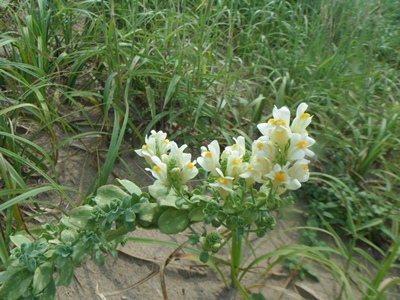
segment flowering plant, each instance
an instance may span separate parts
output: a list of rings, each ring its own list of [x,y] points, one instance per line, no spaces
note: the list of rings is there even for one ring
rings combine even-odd
[[[312,118],[306,111],[308,104],[302,103],[298,106],[295,119],[290,124],[290,112],[287,107],[273,108],[273,117],[268,122],[257,125],[262,136],[252,142],[251,149],[246,149],[245,137],[240,136],[234,139],[236,143],[227,147],[222,151],[216,139],[206,147],[201,147],[201,156],[191,162],[191,154],[185,153],[186,145],[179,147],[175,142],[167,140],[167,135],[161,131],[152,131],[150,136],[146,137],[144,146],[135,152],[144,158],[151,168],[146,168],[156,179],[155,183],[149,187],[149,193],[161,207],[168,207],[159,216],[157,226],[162,233],[177,233],[190,227],[193,233],[190,242],[195,243],[200,241],[204,250],[200,259],[206,263],[210,252],[217,252],[223,240],[215,231],[208,235],[205,231],[201,236],[189,226],[195,222],[203,221],[216,227],[224,226],[231,232],[226,237],[232,240],[232,249],[237,249],[232,255],[232,275],[236,277],[239,266],[242,235],[247,231],[255,232],[262,237],[268,229],[273,229],[276,221],[268,212],[278,209],[284,201],[279,197],[287,190],[296,190],[309,179],[308,159],[315,154],[309,149],[315,142],[307,133],[306,129]],[[200,166],[205,177],[201,185],[191,192],[186,184],[200,172],[196,165]]]
[[[185,153],[186,145],[178,147],[176,143],[167,139],[166,133],[153,131],[145,139],[145,145],[135,152],[145,159],[149,166],[146,170],[152,173],[156,180],[148,189],[147,194],[129,180],[117,180],[119,185],[106,185],[99,188],[96,194],[85,201],[84,205],[74,208],[58,222],[43,225],[34,241],[28,236],[20,234],[10,237],[16,247],[11,251],[6,272],[0,274],[0,299],[55,299],[56,286],[70,284],[76,267],[80,267],[86,256],[95,257],[99,264],[104,263],[104,249],[116,256],[116,246],[125,241],[124,236],[138,227],[150,229],[157,229],[166,234],[173,234],[189,229],[193,232],[188,241],[192,244],[200,243],[202,247],[200,261],[207,262],[210,256],[230,241],[232,283],[247,297],[238,280],[243,236],[246,232],[256,232],[259,238],[275,226],[275,219],[268,213],[279,208],[285,199],[280,196],[287,190],[296,190],[309,178],[308,159],[315,154],[309,149],[315,142],[305,130],[313,118],[306,112],[307,104],[302,103],[298,106],[295,119],[290,124],[290,112],[287,107],[273,108],[273,117],[266,123],[259,124],[258,128],[262,135],[251,143],[251,149],[246,148],[245,138],[241,136],[235,138],[235,144],[228,146],[222,151],[217,141],[213,141],[206,147],[202,147],[200,156],[192,161],[191,154]],[[208,233],[205,228],[201,234],[196,232],[191,225],[202,221],[216,228],[226,227],[225,234],[221,235],[218,230]],[[193,190],[189,182],[200,173],[204,175],[204,180]],[[15,285],[17,278],[24,284]]]

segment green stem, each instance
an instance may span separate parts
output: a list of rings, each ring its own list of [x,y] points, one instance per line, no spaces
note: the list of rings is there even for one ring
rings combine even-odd
[[[251,300],[250,296],[245,289],[241,284],[239,280],[239,272],[241,263],[242,255],[242,236],[238,237],[236,230],[232,232],[231,239],[231,244],[232,242],[231,249],[231,286],[236,287],[245,300]]]
[[[232,285],[236,285],[237,279],[238,278],[241,261],[242,249],[242,239],[237,237],[237,232],[233,230],[231,237],[231,267],[231,275]]]
[[[233,282],[236,287],[239,291],[243,297],[244,300],[251,300],[251,297],[250,296],[245,289],[241,284],[238,279],[239,278],[234,278],[234,281]]]

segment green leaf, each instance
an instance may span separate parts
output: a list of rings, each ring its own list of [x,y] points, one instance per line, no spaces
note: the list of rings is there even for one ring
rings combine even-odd
[[[122,179],[124,180],[117,179],[117,182],[123,186],[130,194],[141,195],[142,193],[141,189],[138,186],[132,182],[128,180]]]
[[[256,293],[258,294],[249,294],[249,295],[251,299],[252,300],[266,300],[266,298],[260,293]]]
[[[98,263],[99,266],[104,266],[105,262],[105,257],[102,251],[100,250],[99,249],[96,253],[96,259]]]
[[[13,235],[15,236],[10,236],[10,240],[19,248],[21,248],[21,245],[25,243],[29,243],[32,242],[31,240],[26,237],[22,235]]]
[[[19,299],[25,292],[30,286],[33,279],[33,274],[25,268],[21,269],[16,269],[12,271],[4,281],[0,289],[0,299],[5,299],[10,300]]]
[[[322,214],[326,217],[333,219],[334,217],[332,214],[326,211],[325,210]]]
[[[315,280],[318,282],[319,282],[319,277],[317,272],[311,267],[307,265],[303,265],[302,267],[306,273],[310,276]]]
[[[141,226],[146,227],[150,226],[151,224],[155,224],[160,213],[161,212],[159,207],[157,203],[152,203],[146,202],[148,203],[143,203],[141,204],[138,212],[140,223]]]
[[[57,267],[59,268],[63,268],[65,264],[69,261],[69,257],[65,256],[67,255],[65,254],[60,251],[58,252],[61,252],[56,254],[60,256],[57,256],[57,257],[55,262]],[[67,256],[69,254],[68,252]]]
[[[192,234],[190,235],[189,236],[189,243],[190,245],[194,245],[198,243],[200,239],[200,236],[197,234]]]
[[[70,257],[67,262],[63,265],[63,267],[59,269],[59,272],[55,282],[57,286],[69,286],[72,280],[74,267],[73,266],[72,260]]]
[[[68,222],[74,226],[78,227],[80,229],[94,229],[96,224],[94,220],[89,219],[93,211],[93,207],[88,205],[84,205],[73,209],[70,213],[69,217],[68,218]]]
[[[164,101],[164,109],[168,103],[169,102],[177,84],[178,84],[181,78],[181,76],[179,75],[174,75],[168,87]]]
[[[67,242],[73,243],[78,236],[78,232],[74,229],[72,228],[67,228],[69,229],[64,229],[61,233],[60,240],[64,243],[69,243]]]
[[[169,207],[178,208],[176,204],[176,201],[181,198],[177,198],[179,197],[174,193],[171,193],[165,197],[159,197],[157,200],[157,201],[161,207],[166,206],[164,207]]]
[[[129,223],[134,222],[136,218],[135,211],[134,213],[133,209],[129,208],[127,209],[126,209],[124,213],[125,213],[125,221]]]
[[[158,226],[160,231],[165,234],[175,234],[180,232],[186,229],[189,223],[188,211],[184,210],[179,210],[172,208],[171,208],[162,213],[158,221]]]
[[[156,109],[155,102],[154,91],[149,85],[145,88],[146,91],[146,95],[149,105],[151,113],[152,119],[154,119],[156,115]]]
[[[31,272],[33,273],[35,271],[36,267],[36,259],[34,257],[30,257],[32,258],[29,258],[26,264],[27,265],[27,269]]]
[[[45,287],[49,284],[52,279],[52,276],[54,272],[54,266],[53,262],[46,262],[42,264],[41,264],[35,271],[33,279],[33,292],[34,294],[38,294],[42,291],[43,291]]]
[[[301,269],[298,274],[299,274],[300,279],[303,281],[305,280],[305,274]]]
[[[167,187],[157,181],[152,185],[148,186],[148,190],[151,196],[157,199],[160,197],[162,197],[168,195],[169,192]]]
[[[73,264],[77,266],[80,266],[82,262],[89,253],[90,247],[91,246],[89,243],[85,243],[85,242],[81,240],[76,245],[72,256]]]
[[[54,300],[56,296],[56,287],[55,282],[53,278],[52,277],[49,283],[46,288],[45,288],[41,297],[41,300]]]
[[[205,208],[200,206],[193,209],[189,212],[189,218],[191,222],[200,222],[204,220],[204,216],[203,209]]]
[[[249,208],[245,210],[244,210],[241,216],[245,221],[247,224],[251,224],[256,220],[258,219],[259,215],[258,210],[255,208]]]
[[[122,201],[123,201],[125,197],[129,196],[128,194],[118,187],[114,185],[105,185],[100,187],[97,191],[97,195],[95,196],[94,200],[98,206],[102,209],[106,211],[107,210],[109,205],[113,199],[118,199]]]
[[[215,219],[214,218],[211,222],[211,225],[216,228],[220,227],[221,226],[221,222],[219,220]]]
[[[175,202],[175,206],[178,208],[182,208],[183,204],[184,206],[185,200],[184,198],[177,198]]]
[[[375,219],[370,220],[361,226],[357,228],[357,231],[361,231],[365,229],[369,229],[377,226],[382,224],[384,220],[375,218]]]
[[[208,252],[204,251],[202,251],[199,258],[201,262],[206,263],[207,263],[210,257],[210,254]]]

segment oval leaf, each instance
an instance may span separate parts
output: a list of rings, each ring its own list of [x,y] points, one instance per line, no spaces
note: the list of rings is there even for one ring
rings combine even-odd
[[[74,267],[73,269],[73,263],[71,258],[69,258],[67,262],[64,265],[59,271],[58,275],[56,279],[56,285],[59,286],[69,286],[72,280]]]
[[[32,242],[31,240],[26,237],[22,235],[13,235],[15,236],[10,236],[10,240],[19,248],[21,248],[21,245],[25,243],[29,243]]]
[[[189,214],[189,218],[191,222],[200,222],[204,220],[204,215],[203,211],[204,207],[200,206],[201,207],[197,207],[191,210]]]
[[[88,205],[84,205],[73,209],[70,213],[68,220],[69,223],[81,229],[94,229],[95,227],[95,221],[89,219],[92,213],[93,209],[94,208]]]
[[[22,295],[28,288],[30,286],[33,279],[33,274],[25,268],[23,269],[18,269],[11,273],[6,280],[5,280],[0,288],[0,299],[8,299],[10,300],[19,299]]]
[[[158,221],[158,226],[160,231],[165,234],[175,234],[180,232],[186,229],[189,223],[188,211],[184,210],[178,210],[173,208],[169,208],[171,209],[166,210],[160,217]]]
[[[33,279],[33,292],[34,294],[38,294],[46,288],[52,279],[52,277],[54,270],[54,266],[52,262],[46,262],[42,264],[35,270],[35,271]]]
[[[104,185],[98,189],[97,194],[94,199],[96,203],[101,209],[106,210],[112,200],[116,198],[122,201],[123,201],[125,197],[129,196],[128,194],[118,187],[113,185]]]
[[[141,204],[138,212],[138,216],[140,221],[140,225],[144,227],[150,226],[151,224],[155,224],[158,217],[160,213],[160,208],[157,203],[147,203],[149,202]]]
[[[55,282],[53,278],[52,277],[49,283],[46,288],[45,288],[41,297],[41,300],[51,300],[55,299],[56,293],[56,287]]]
[[[141,195],[142,193],[141,189],[135,184],[132,182],[128,180],[122,179],[124,180],[121,180],[117,179],[118,183],[122,185],[130,194]]]

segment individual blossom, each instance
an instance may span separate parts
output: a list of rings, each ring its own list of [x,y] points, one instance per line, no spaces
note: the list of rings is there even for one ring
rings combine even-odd
[[[184,159],[182,168],[181,172],[181,176],[182,184],[183,184],[187,183],[190,179],[194,178],[198,173],[199,172],[195,165],[196,165],[196,160],[192,162],[191,160],[190,162],[190,157],[186,156],[187,159]]]
[[[201,146],[201,155],[202,156],[197,159],[198,164],[205,170],[212,173],[213,175],[218,176],[218,172],[216,170],[221,167],[219,162],[220,156],[220,148],[218,142],[215,140],[209,144],[207,148],[203,146],[202,148]]]
[[[302,102],[298,107],[296,112],[296,116],[291,125],[291,128],[292,132],[297,133],[301,133],[305,132],[306,128],[311,122],[312,118],[309,114],[305,112],[308,107],[307,103]]]
[[[238,138],[234,138],[235,142],[232,146],[227,146],[224,150],[221,156],[221,160],[227,159],[226,158],[230,155],[231,155],[233,151],[236,151],[240,154],[238,155],[244,156],[246,152],[245,141],[244,137],[240,136]]]
[[[147,163],[151,166],[153,166],[152,156],[156,156],[160,157],[168,152],[170,148],[170,141],[166,138],[167,134],[161,131],[156,132],[155,130],[152,130],[150,136],[145,136],[145,143],[140,150],[134,150],[139,156],[144,157]]]
[[[167,165],[168,175],[168,183],[172,186],[179,189],[182,185],[187,183],[187,182],[198,174],[198,170],[195,165],[196,161],[191,162],[191,154],[182,152],[187,148],[187,145],[185,144],[179,147],[173,140],[170,144],[170,150],[169,154],[162,154],[161,161]]]
[[[289,147],[287,156],[290,161],[293,161],[304,158],[305,156],[309,157],[313,157],[314,156],[314,152],[309,149],[315,142],[315,140],[308,136],[308,135],[304,130],[303,133],[293,133],[293,134],[290,141],[290,147]]]
[[[252,185],[256,182],[261,183],[265,183],[265,179],[262,177],[266,174],[269,173],[271,167],[270,166],[270,161],[262,156],[254,155],[252,155],[252,156],[249,163],[243,171],[243,172],[240,176],[240,177],[245,179],[248,185]]]
[[[269,172],[266,176],[271,179],[273,187],[277,190],[277,194],[282,194],[286,189],[293,190],[299,189],[301,185],[299,181],[299,180],[291,178],[288,172],[288,168],[290,164],[291,163],[287,163],[286,165],[282,167],[281,165],[277,164],[276,163],[270,173]]]
[[[300,182],[304,182],[308,181],[309,177],[309,172],[308,165],[310,161],[305,159],[299,159],[288,169],[288,173],[291,179],[296,179]]]
[[[233,180],[234,178],[229,176],[225,176],[219,168],[217,168],[216,171],[219,177],[217,179],[214,183],[210,183],[210,186],[214,188],[218,189],[218,190],[220,194],[223,198],[227,196],[230,192],[233,192],[233,188],[232,190],[233,184]]]
[[[185,161],[190,160],[191,155],[183,152],[187,147],[186,143],[180,147],[174,142],[170,142],[170,151],[168,155],[164,154],[161,160],[169,165],[171,165],[170,168],[175,167],[182,168],[184,163],[184,159]]]
[[[156,156],[152,156],[151,158],[153,165],[154,166],[150,169],[151,168],[147,168],[144,170],[150,171],[155,178],[159,180],[163,183],[163,185],[167,186],[168,182],[168,171],[167,164],[163,163],[160,158]]]
[[[226,173],[227,175],[232,177],[236,179],[238,179],[239,175],[243,173],[244,168],[246,167],[247,163],[243,162],[243,153],[242,155],[239,151],[233,150],[227,158]]]
[[[291,131],[289,126],[290,122],[290,113],[289,109],[285,106],[279,109],[275,106],[273,110],[273,117],[266,123],[262,123],[257,126],[260,131],[263,135],[267,137],[274,143],[277,143],[283,150],[289,139],[291,135]]]
[[[262,157],[269,160],[274,160],[276,155],[277,150],[272,141],[266,136],[262,136],[253,142],[252,147],[252,156]]]

